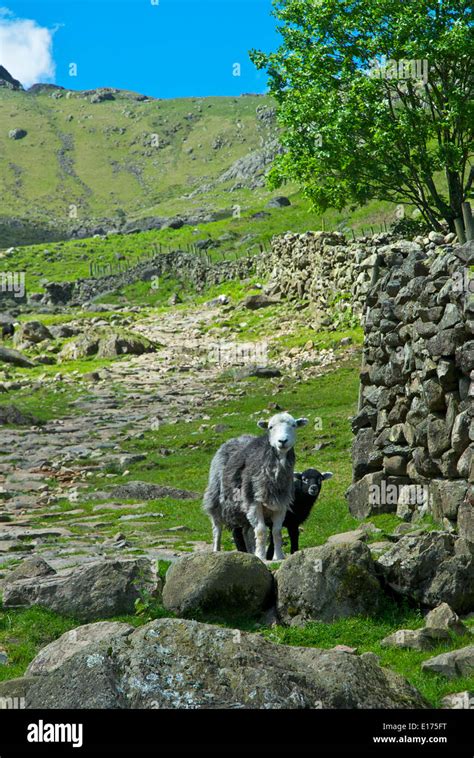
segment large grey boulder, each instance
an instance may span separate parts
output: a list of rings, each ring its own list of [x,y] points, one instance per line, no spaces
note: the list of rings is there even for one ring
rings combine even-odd
[[[43,648],[40,651],[27,668],[25,676],[43,675],[51,672],[60,667],[66,661],[71,658],[78,652],[92,644],[118,636],[127,636],[135,629],[131,625],[120,622],[108,622],[104,621],[80,626],[65,633],[60,637]]]
[[[400,709],[427,708],[427,704],[418,691],[399,675],[380,666],[374,655],[357,656],[349,652],[277,645],[257,635],[180,619],[164,619],[154,621],[125,636],[113,636],[87,646],[49,673],[16,681],[15,691],[20,693],[22,680],[27,709],[93,708],[135,709],[233,709],[237,708],[264,709],[300,708],[349,709],[381,708]],[[0,683],[0,697],[6,687]]]
[[[87,333],[83,333],[65,344],[58,356],[61,361],[75,360],[85,358],[96,354],[101,358],[111,358],[126,354],[137,355],[154,352],[158,346],[145,337],[128,331],[109,328],[103,328]]]
[[[171,565],[167,573],[163,596],[163,606],[180,616],[195,618],[208,614],[223,615],[235,613],[245,616],[253,616],[268,608],[273,599],[273,577],[263,562],[253,555],[239,552],[223,552],[219,553],[197,553],[181,557]]]
[[[149,340],[141,335],[135,334],[131,332],[107,330],[101,337],[99,342],[98,357],[103,358],[112,358],[123,354],[138,355],[154,352],[157,346]]]
[[[434,531],[405,537],[377,559],[377,566],[386,583],[397,593],[429,607],[433,608],[445,602],[457,613],[467,613],[474,610],[474,548],[465,540],[460,539],[456,540],[454,536],[445,532]]]
[[[375,570],[369,547],[360,540],[350,543],[327,543],[321,546],[300,551],[287,558],[275,574],[277,586],[277,608],[279,616],[285,624],[300,625],[312,620],[331,621],[335,619],[355,615],[366,615],[376,612],[380,605],[383,595]]]
[[[97,354],[99,343],[99,336],[95,333],[85,333],[80,335],[76,338],[66,343],[65,344],[58,355],[58,359],[62,361],[79,360]]]
[[[448,678],[453,678],[457,676],[471,676],[474,672],[474,645],[470,645],[465,647],[430,658],[422,663],[422,670],[439,674]]]
[[[158,593],[160,588],[151,563],[146,559],[112,559],[84,565],[67,574],[59,574],[23,579],[5,583],[3,595],[3,604],[5,608],[24,608],[37,605],[47,608],[63,615],[68,615],[83,621],[89,621],[134,612],[135,601],[144,593]]]
[[[3,363],[11,364],[19,367],[30,368],[34,367],[36,364],[20,352],[14,349],[0,346],[0,364]]]
[[[48,339],[52,339],[52,335],[48,328],[42,323],[38,321],[31,321],[21,324],[20,326],[16,331],[14,337],[14,344],[19,345],[25,342],[30,342],[36,344]]]

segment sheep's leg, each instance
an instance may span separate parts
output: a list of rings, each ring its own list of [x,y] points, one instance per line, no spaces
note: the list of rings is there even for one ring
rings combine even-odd
[[[247,517],[250,523],[253,528],[255,540],[255,555],[263,561],[265,561],[266,555],[266,545],[267,529],[265,523],[262,506],[259,504],[255,504],[247,511]]]
[[[282,531],[283,523],[287,512],[281,514],[275,513],[272,519],[272,534],[274,546],[274,560],[276,561],[283,560],[285,556],[284,557],[282,542]]]
[[[213,545],[213,551],[218,553],[221,549],[222,524],[216,517],[211,516],[212,520]]]
[[[244,535],[244,530],[239,527],[233,529],[233,539],[235,544],[238,551],[243,552],[248,552],[247,546]]]
[[[271,560],[273,558],[274,552],[274,545],[273,534],[272,530],[270,530],[269,543],[266,555],[267,560]]]
[[[245,542],[247,552],[253,554],[255,553],[255,548],[254,531],[250,525],[243,529],[243,538]]]
[[[297,524],[293,524],[288,526],[288,532],[290,539],[291,551],[291,555],[299,550],[299,528]]]

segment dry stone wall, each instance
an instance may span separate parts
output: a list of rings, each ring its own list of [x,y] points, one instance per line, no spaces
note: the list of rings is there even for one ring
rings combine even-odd
[[[371,285],[380,272],[391,264],[391,243],[395,238],[388,234],[375,235],[371,238],[364,238],[348,243],[343,233],[333,232],[310,231],[303,234],[288,233],[274,238],[271,253],[267,261],[270,277],[270,290],[272,294],[280,294],[285,297],[309,300],[327,314],[333,305],[340,309],[345,307],[350,308],[357,314],[361,314]],[[398,244],[398,249],[409,251],[413,243],[402,239]]]
[[[421,240],[402,247],[397,242],[387,251],[390,264],[369,290],[363,315],[365,333],[359,409],[351,424],[355,437],[353,445],[353,483],[347,493],[349,508],[355,517],[364,518],[375,513],[394,512],[407,521],[417,521],[427,512],[446,529],[474,543],[473,481],[474,423],[474,300],[470,268],[474,262],[474,244],[425,246]]]

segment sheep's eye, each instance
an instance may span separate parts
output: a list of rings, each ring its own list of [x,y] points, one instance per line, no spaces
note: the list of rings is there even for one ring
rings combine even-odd
[[[274,427],[270,425],[268,428],[270,430],[274,429],[272,428]]]
[[[304,477],[302,479],[303,483],[307,483],[308,481],[308,479]]]

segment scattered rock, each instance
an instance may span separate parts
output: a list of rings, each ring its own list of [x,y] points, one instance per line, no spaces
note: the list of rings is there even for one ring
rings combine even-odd
[[[37,425],[41,422],[32,416],[21,411],[15,406],[11,405],[0,405],[0,425],[27,426]]]
[[[287,197],[283,196],[272,198],[268,201],[267,206],[269,208],[278,208],[287,207],[291,205],[291,201]]]
[[[133,481],[113,487],[112,492],[102,495],[106,497],[112,497],[116,499],[150,500],[159,499],[167,497],[174,499],[181,500],[196,499],[201,496],[197,493],[172,487],[139,481]]]
[[[466,647],[438,655],[423,662],[422,667],[423,671],[428,671],[439,674],[448,678],[454,678],[458,676],[471,676],[474,671],[474,644]]]
[[[449,633],[446,629],[426,628],[414,630],[399,630],[388,636],[383,639],[380,644],[384,647],[394,647],[402,649],[429,650],[437,646],[443,641],[449,642],[451,638]]]
[[[354,615],[374,613],[379,606],[383,595],[375,570],[369,547],[359,540],[353,543],[333,544],[327,543],[321,546],[300,551],[288,557],[275,574],[277,586],[277,607],[280,618],[285,624],[298,625],[314,620],[329,621]]]
[[[30,368],[34,367],[35,363],[18,351],[13,349],[4,347],[0,347],[0,363],[5,363],[14,365],[19,367]]]
[[[467,634],[469,630],[460,620],[458,616],[450,607],[447,603],[443,603],[428,613],[425,619],[425,627],[427,628],[442,629],[447,630],[456,634],[461,635]]]
[[[18,345],[26,341],[37,344],[47,339],[52,339],[52,335],[48,328],[42,323],[38,321],[29,321],[21,324],[17,329],[14,336],[14,344]]]
[[[393,547],[377,559],[377,565],[385,581],[396,593],[412,599],[429,607],[434,608],[442,603],[448,603],[453,610],[459,613],[466,613],[474,609],[474,547],[470,548],[466,541],[456,540],[453,535],[438,531],[402,537]]]
[[[15,128],[11,130],[10,130],[8,135],[10,139],[15,140],[20,140],[26,137],[27,135],[27,131],[23,129],[19,128]]]
[[[3,604],[5,608],[24,608],[39,605],[63,615],[70,616],[86,622],[122,614],[133,613],[135,602],[143,592],[155,593],[159,591],[159,583],[148,560],[144,559],[112,559],[90,564],[80,567],[65,575],[57,574],[13,581],[7,581],[4,586]]]
[[[239,612],[247,616],[254,616],[270,606],[273,595],[273,581],[272,574],[256,556],[237,552],[223,552],[219,553],[200,553],[181,557],[171,565],[167,573],[163,597],[164,607],[184,617],[199,617],[206,614],[225,615]]]
[[[255,294],[247,296],[244,300],[239,303],[239,307],[246,308],[250,310],[255,310],[268,307],[274,305],[278,304],[278,301],[271,298],[263,294]]]
[[[7,581],[10,583],[20,580],[27,579],[40,578],[56,574],[55,570],[42,558],[39,556],[33,556],[25,560],[8,574]]]

